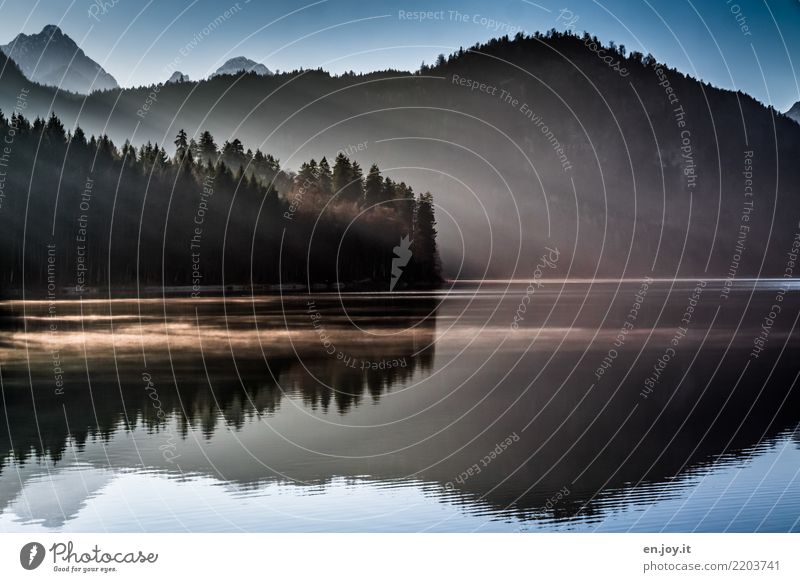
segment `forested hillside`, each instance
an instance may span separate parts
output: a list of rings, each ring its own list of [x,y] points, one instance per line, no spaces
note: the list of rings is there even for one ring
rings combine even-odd
[[[266,77],[256,75],[220,76],[210,80],[98,92],[85,99],[30,84],[10,64],[3,73],[0,103],[8,113],[25,86],[27,111],[44,116],[55,110],[68,126],[77,122],[89,132],[106,133],[119,143],[170,142],[181,128],[197,140],[206,129],[222,142],[238,140],[247,148],[267,150],[290,167],[344,150],[365,168],[374,161],[397,179],[437,193],[439,247],[446,276],[526,277],[544,245],[557,246],[567,258],[556,275],[603,276],[783,276],[799,222],[800,125],[743,93],[715,88],[625,46],[603,46],[594,36],[554,32],[504,37],[445,56],[413,73],[393,71],[335,76],[320,70],[295,71]]]
[[[405,238],[410,241],[411,256],[395,283],[400,288],[436,286],[440,279],[433,200],[429,193],[415,194],[410,186],[383,176],[375,164],[365,173],[344,154],[337,155],[332,165],[324,158],[303,163],[297,173],[282,169],[275,156],[247,149],[236,139],[218,146],[210,132],[203,132],[197,142],[179,130],[168,153],[163,145],[147,143],[137,148],[127,142],[119,148],[106,136],[88,138],[80,127],[70,132],[56,115],[30,120],[14,112],[9,119],[0,113],[0,135],[7,147],[0,160],[0,222],[2,287],[6,295],[46,288],[57,294],[112,293],[141,286],[191,286],[197,295],[206,286],[300,284],[326,288],[390,289],[394,249]]]

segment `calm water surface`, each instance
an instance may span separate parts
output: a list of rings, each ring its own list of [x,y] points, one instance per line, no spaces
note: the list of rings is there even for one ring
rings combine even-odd
[[[719,283],[709,282],[694,300],[696,282],[599,282],[547,282],[528,296],[524,282],[463,283],[437,293],[306,295],[230,298],[59,301],[54,308],[38,300],[0,304],[0,370],[3,412],[0,424],[0,531],[800,531],[800,419],[796,325],[800,303],[794,287],[782,295],[782,282],[739,283],[726,299]]]

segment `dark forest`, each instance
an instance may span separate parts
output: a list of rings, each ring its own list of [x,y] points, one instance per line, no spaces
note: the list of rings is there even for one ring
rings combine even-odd
[[[9,119],[0,113],[0,134],[6,147],[0,160],[2,185],[0,225],[4,251],[0,268],[5,294],[56,286],[58,293],[78,294],[153,286],[192,288],[196,296],[202,288],[282,285],[389,290],[395,247],[410,246],[411,258],[403,261],[396,289],[434,287],[440,282],[433,197],[430,193],[415,194],[411,186],[382,175],[376,164],[365,171],[341,152],[330,164],[326,158],[304,162],[296,174],[281,168],[278,158],[260,151],[251,152],[237,138],[218,147],[209,131],[202,132],[195,141],[179,130],[171,157],[163,145],[148,143],[137,149],[127,141],[120,149],[106,136],[88,138],[80,128],[68,132],[56,114],[31,121],[15,113]]]

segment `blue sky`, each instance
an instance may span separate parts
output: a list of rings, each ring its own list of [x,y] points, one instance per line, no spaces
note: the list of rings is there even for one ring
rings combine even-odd
[[[783,111],[800,98],[800,0],[711,0],[536,0],[517,0],[442,2],[379,0],[368,2],[348,0],[172,0],[0,0],[0,42],[9,42],[18,32],[38,33],[45,24],[57,24],[124,86],[148,84],[166,79],[176,68],[196,79],[207,75],[230,57],[244,55],[277,70],[322,67],[335,73],[347,70],[363,71],[390,68],[412,70],[444,53],[520,29],[529,32],[569,26],[653,55],[689,74],[722,87],[740,89]],[[402,14],[417,11],[439,12],[439,18],[425,21],[403,18]]]

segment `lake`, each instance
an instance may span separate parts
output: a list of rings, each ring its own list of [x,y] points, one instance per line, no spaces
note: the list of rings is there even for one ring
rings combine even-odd
[[[722,281],[536,281],[451,282],[446,289],[432,292],[292,294],[261,296],[44,301],[38,297],[0,303],[0,371],[3,413],[0,426],[0,531],[259,531],[641,531],[645,532],[800,531],[800,409],[797,385],[799,293],[784,281],[739,281],[727,289]]]

